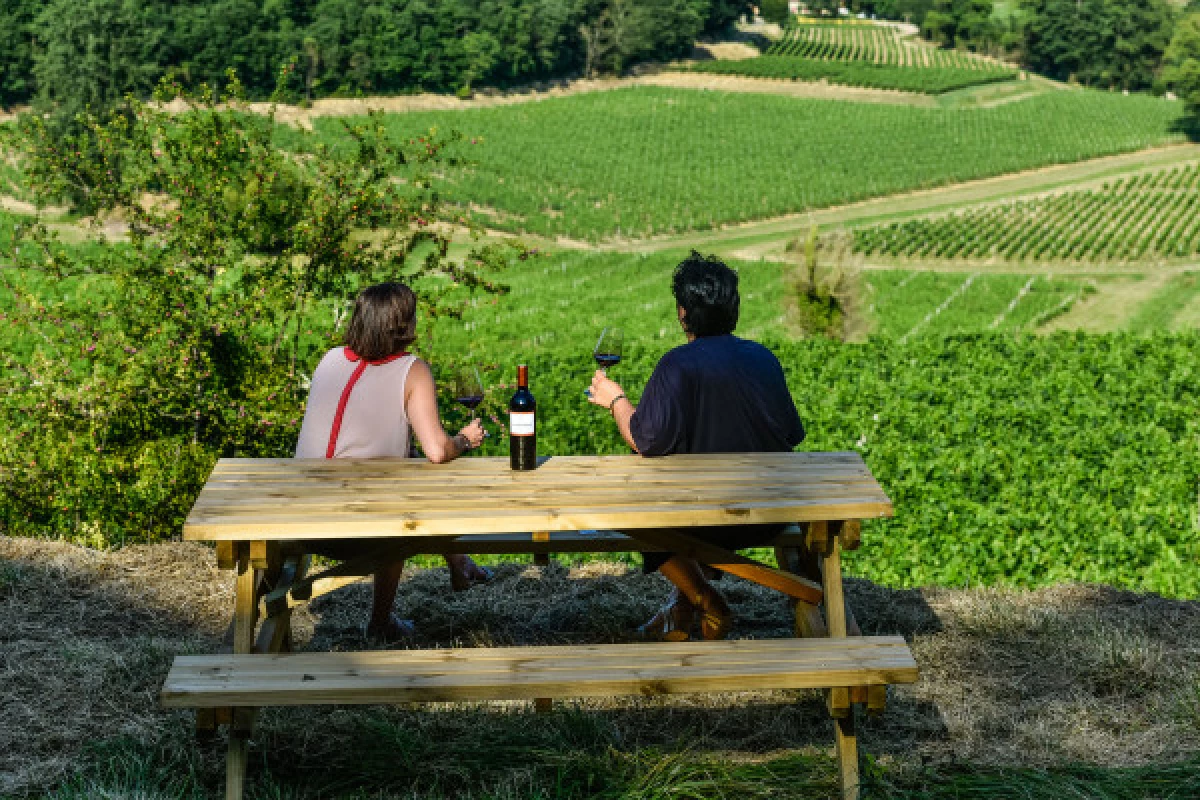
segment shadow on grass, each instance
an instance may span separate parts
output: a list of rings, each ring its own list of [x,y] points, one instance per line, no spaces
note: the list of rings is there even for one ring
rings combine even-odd
[[[893,691],[886,714],[861,725],[868,798],[1175,798],[1200,796],[1196,790],[1200,688],[1193,650],[1200,634],[1200,604],[1085,585],[1032,591],[927,589],[901,591],[849,579],[846,594],[866,633],[900,633],[910,640],[922,670],[922,683]],[[561,704],[550,714],[535,714],[528,703],[267,709],[251,745],[250,798],[713,798],[826,798],[837,794],[830,722],[818,692],[757,693],[592,700]],[[223,740],[196,743],[190,713],[158,708],[157,693],[174,653],[214,651],[230,610],[229,575],[214,570],[209,550],[188,545],[165,545],[108,552],[0,540],[0,791],[55,798],[197,798],[218,796],[224,767]],[[421,647],[616,641],[655,610],[667,592],[665,582],[615,563],[576,567],[501,564],[496,582],[457,595],[449,591],[445,569],[413,571],[403,583],[398,607],[417,619]],[[371,587],[356,584],[298,614],[298,643],[306,650],[359,649]],[[759,638],[790,635],[790,617],[781,597],[733,578],[720,583],[739,617],[735,635]],[[1115,764],[1121,768],[1049,766],[1067,764]]]
[[[312,764],[306,771],[285,773],[286,764],[258,763],[259,773],[246,789],[247,800],[300,800],[304,798],[478,798],[482,800],[573,800],[580,798],[655,800],[766,799],[822,800],[838,797],[835,761],[827,755],[798,752],[736,761],[694,751],[667,752],[649,747],[627,752],[611,748],[590,753],[560,746],[540,751],[537,767],[519,778],[494,779],[486,767],[531,742],[511,743],[483,760],[465,759],[457,777],[421,775],[421,763],[412,761],[414,737],[397,736],[395,730],[380,730],[378,744],[360,754],[365,767],[352,777],[321,773]],[[914,767],[892,761],[865,759],[862,800],[1064,800],[1189,800],[1200,795],[1200,760],[1150,767],[1118,768],[1068,766],[1040,769],[953,765]],[[54,800],[137,797],[141,800],[198,800],[214,796],[191,761],[181,751],[149,750],[131,740],[113,740],[88,748],[92,767],[45,796]],[[381,748],[386,745],[398,759],[381,759]]]

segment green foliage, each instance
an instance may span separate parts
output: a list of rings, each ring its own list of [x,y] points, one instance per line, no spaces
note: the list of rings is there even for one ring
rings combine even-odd
[[[763,0],[759,3],[760,13],[764,20],[782,25],[787,24],[790,18],[789,6],[787,0]]]
[[[999,27],[993,20],[993,0],[933,0],[931,9],[926,13],[921,24],[922,33],[927,38],[941,45],[950,47],[957,46],[973,49],[984,49],[995,42],[999,33]]]
[[[923,337],[848,345],[822,339],[773,346],[784,365],[809,434],[804,450],[859,449],[897,506],[897,518],[868,524],[863,551],[848,558],[851,572],[896,586],[1003,584],[1033,586],[1071,580],[1093,581],[1184,596],[1200,594],[1200,579],[1193,565],[1200,552],[1196,518],[1196,476],[1200,467],[1194,407],[1200,400],[1200,374],[1194,356],[1199,337],[1060,336],[1015,339],[1007,336]],[[572,351],[526,353],[540,407],[546,410],[538,448],[549,453],[625,452],[608,419],[587,408],[581,394],[586,343]],[[613,377],[638,393],[660,353],[642,350],[624,360]]]
[[[1164,80],[1184,102],[1192,119],[1192,127],[1200,127],[1200,13],[1194,13],[1187,16],[1180,22],[1165,56],[1166,68],[1163,75]]]
[[[386,116],[383,120],[396,134],[415,128],[455,126],[483,139],[470,149],[473,166],[447,173],[444,191],[449,198],[470,198],[469,215],[485,227],[594,239],[698,230],[904,191],[1147,147],[1177,138],[1172,131],[1182,108],[1165,100],[1094,92],[1052,92],[987,109],[918,108],[748,94],[697,92],[643,87],[558,98],[517,106]],[[321,140],[334,142],[344,138],[339,122],[320,118],[313,123]]]
[[[996,259],[1012,261],[1099,263],[1194,258],[1200,251],[1200,168],[1196,164],[1119,179],[1100,188],[1074,191],[856,230],[855,245],[858,252],[896,257],[930,259]]]
[[[1022,0],[1025,63],[1033,70],[1060,80],[1074,80],[1088,86],[1136,90],[1151,88],[1158,77],[1172,33],[1176,12],[1169,0]]]
[[[275,91],[278,72],[286,63],[295,65],[291,100],[332,94],[391,93],[425,89],[445,91],[481,85],[507,85],[570,74],[585,67],[616,72],[641,59],[667,60],[688,54],[698,33],[722,31],[749,8],[748,0],[491,0],[278,0],[262,3],[251,0],[51,0],[47,3],[13,0],[0,9],[0,105],[40,99],[68,106],[68,117],[89,105],[98,110],[130,93],[145,98],[161,78],[172,71],[192,85],[221,82],[227,68],[236,68],[250,95],[264,97]],[[603,19],[604,53],[590,57],[584,29],[597,25]]]
[[[818,61],[801,58],[764,55],[749,60],[700,62],[692,67],[693,71],[754,77],[796,80],[827,80],[833,83],[871,88],[890,89],[931,94],[939,94],[972,86],[1010,80],[1017,76],[1014,70],[998,66],[986,71],[946,67],[920,68],[878,65],[861,62]]]
[[[374,119],[345,128],[352,145],[334,154],[315,144],[312,159],[300,159],[278,147],[272,118],[242,112],[236,81],[224,95],[184,96],[176,85],[163,85],[158,100],[186,102],[187,113],[172,114],[131,101],[128,113],[79,117],[80,135],[56,135],[40,116],[25,116],[16,143],[29,159],[29,182],[43,200],[78,193],[101,218],[115,214],[128,225],[128,243],[68,248],[45,225],[24,223],[9,233],[0,267],[8,323],[18,338],[7,350],[0,386],[0,421],[7,433],[0,445],[1,520],[6,532],[62,536],[97,544],[158,537],[176,531],[216,456],[285,454],[295,443],[307,372],[338,335],[336,325],[358,285],[403,275],[421,291],[425,315],[458,314],[462,289],[501,290],[477,275],[474,265],[502,263],[494,251],[472,253],[469,267],[445,259],[448,241],[429,225],[439,203],[427,174],[450,163],[442,151],[453,138],[433,132],[398,143],[383,135]]]
[[[30,67],[33,61],[33,43],[31,31],[35,17],[42,4],[36,0],[7,0],[0,8],[0,108],[28,98],[33,94],[33,78]]]
[[[804,240],[792,240],[786,247],[796,264],[791,276],[787,306],[794,326],[805,335],[823,335],[838,339],[847,339],[853,334],[860,300],[861,280],[859,265],[852,262],[850,255],[852,243],[844,234],[820,236],[818,228],[813,226]]]

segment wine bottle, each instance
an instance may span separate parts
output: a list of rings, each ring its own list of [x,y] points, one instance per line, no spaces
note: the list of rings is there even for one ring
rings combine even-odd
[[[528,388],[528,369],[526,365],[518,365],[518,387],[510,401],[510,465],[513,470],[534,470],[537,465],[536,430],[536,404],[533,396]]]

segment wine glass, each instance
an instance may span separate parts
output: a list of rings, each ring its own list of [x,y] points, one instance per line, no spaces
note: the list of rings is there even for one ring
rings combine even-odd
[[[595,347],[593,355],[596,362],[602,370],[606,371],[620,362],[623,349],[623,330],[618,327],[604,327]]]
[[[452,385],[455,402],[469,410],[472,421],[476,418],[475,411],[483,400],[484,392],[481,379],[478,370],[475,366],[468,365],[460,368],[455,373]]]
[[[612,367],[619,363],[622,357],[623,341],[623,330],[618,327],[604,327],[593,351],[593,356],[600,369],[606,373],[608,368]],[[583,391],[586,397],[592,397],[590,388]]]

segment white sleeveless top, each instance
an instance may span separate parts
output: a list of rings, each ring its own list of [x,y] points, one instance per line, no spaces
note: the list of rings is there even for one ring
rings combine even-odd
[[[343,415],[334,453],[334,458],[408,457],[410,445],[410,427],[404,404],[406,378],[416,356],[408,355],[387,363],[368,365],[350,393]],[[346,385],[361,362],[349,360],[345,348],[335,348],[325,355],[313,373],[306,409],[295,452],[295,458],[325,458],[338,405]]]

